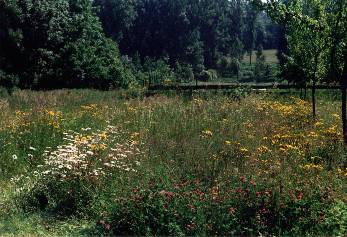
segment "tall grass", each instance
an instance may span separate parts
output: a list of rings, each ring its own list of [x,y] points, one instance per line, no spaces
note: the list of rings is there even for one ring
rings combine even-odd
[[[346,234],[346,200],[345,191],[346,185],[345,152],[340,139],[339,101],[320,97],[319,116],[316,120],[311,119],[310,104],[294,96],[285,96],[271,93],[260,95],[239,93],[232,95],[197,93],[190,96],[164,95],[146,97],[140,92],[102,92],[86,90],[63,90],[46,92],[15,91],[12,96],[4,95],[0,98],[1,113],[0,118],[0,180],[2,191],[0,197],[0,234],[12,234],[57,235],[62,234],[93,235],[273,235]]]

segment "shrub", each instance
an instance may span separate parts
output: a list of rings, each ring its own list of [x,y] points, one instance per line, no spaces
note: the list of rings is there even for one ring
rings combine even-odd
[[[207,82],[212,80],[212,78],[209,72],[205,70],[204,70],[198,75],[197,79],[200,81]]]
[[[82,133],[66,133],[64,139],[69,142],[56,148],[56,150],[47,149],[44,153],[44,161],[43,165],[38,165],[37,170],[28,176],[20,178],[16,181],[18,186],[23,187],[18,192],[18,199],[21,206],[27,210],[42,210],[64,216],[88,213],[92,208],[93,201],[99,191],[103,190],[104,186],[104,182],[114,174],[124,172],[136,172],[139,162],[136,158],[140,153],[138,147],[138,143],[135,144],[130,141],[126,141],[122,140],[122,132],[113,126],[109,126],[104,130],[98,130],[92,133],[91,129],[82,129]]]
[[[204,70],[205,70],[205,66],[202,64],[198,64],[195,68],[194,70],[195,74],[199,74],[200,73]]]
[[[19,87],[27,89],[86,88],[108,89],[112,87],[127,87],[133,80],[133,75],[125,69],[120,59],[120,55],[117,44],[105,36],[100,22],[95,12],[91,1],[46,1],[6,1],[1,3],[1,10],[8,13],[2,12],[3,23],[2,27],[1,44],[0,61],[2,69],[9,73],[6,77],[0,76],[0,84],[7,87],[11,87],[17,83]]]
[[[254,72],[252,71],[243,71],[241,75],[240,82],[250,82],[254,81]]]
[[[301,235],[305,233],[315,233],[321,217],[314,214],[323,212],[325,206],[320,204],[320,197],[312,197],[303,195],[299,193],[295,197],[283,196],[279,199],[279,193],[255,183],[250,179],[241,176],[240,181],[235,180],[224,185],[217,185],[209,188],[200,181],[192,180],[170,185],[157,184],[153,183],[148,187],[135,189],[126,197],[117,199],[106,216],[100,216],[98,228],[100,232],[115,235],[187,235],[191,236],[202,235],[214,235],[251,236],[260,234],[265,235],[272,235],[280,232],[289,235]]]
[[[299,85],[303,85],[306,83],[307,79],[306,73],[304,71],[301,66],[296,63],[293,58],[289,57],[286,57],[286,62],[284,65],[281,69],[280,75],[282,79],[287,81],[290,83],[298,84]]]
[[[344,202],[340,201],[335,203],[334,203],[328,211],[327,216],[323,225],[322,226],[323,230],[329,235],[340,236],[346,236],[347,234],[347,204]]]
[[[7,88],[7,91],[10,92],[18,85],[19,80],[18,76],[12,74],[8,74],[1,70],[0,71],[0,87],[4,87]]]
[[[268,65],[266,65],[265,59],[265,55],[263,55],[263,49],[261,45],[259,45],[257,49],[256,56],[256,62],[254,71],[254,75],[256,82],[264,81],[269,75],[267,75],[271,72]]]
[[[241,66],[239,61],[237,58],[233,58],[225,56],[224,56],[220,58],[217,63],[218,70],[224,75],[222,76],[238,76],[240,72],[240,68]]]
[[[212,81],[214,81],[218,79],[218,74],[216,70],[210,69],[208,71],[210,75]]]
[[[175,75],[177,79],[177,82],[191,82],[195,80],[193,69],[191,65],[189,64],[181,64],[177,62],[176,64]]]
[[[143,67],[144,72],[145,76],[149,79],[148,83],[152,85],[155,84],[170,84],[175,82],[176,80],[174,72],[168,63],[166,59],[164,59],[154,60],[147,57],[145,60]]]
[[[199,74],[198,79],[200,81],[207,82],[215,80],[218,78],[217,72],[215,70],[211,70],[211,69],[209,70],[204,70]]]

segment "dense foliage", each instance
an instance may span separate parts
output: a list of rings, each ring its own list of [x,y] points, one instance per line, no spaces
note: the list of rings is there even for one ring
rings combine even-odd
[[[216,68],[223,57],[237,65],[246,51],[250,53],[260,44],[267,48],[276,48],[276,38],[278,38],[278,26],[272,23],[266,15],[255,10],[248,1],[234,0],[205,1],[169,0],[134,0],[130,1],[118,0],[80,0],[76,1],[66,0],[11,0],[0,2],[0,85],[7,87],[14,87],[38,89],[69,88],[78,88],[89,87],[103,89],[118,87],[128,87],[135,84],[142,85],[147,79],[141,75],[141,68],[148,60],[164,60],[172,70],[193,70],[194,75],[198,77],[204,69]],[[231,75],[237,74],[235,67],[226,72],[225,67],[222,72]],[[127,60],[121,60],[121,55],[127,55]]]
[[[284,26],[286,38],[285,37],[286,50],[283,55],[282,63],[284,66],[282,73],[284,77],[290,81],[297,82],[303,81],[307,83],[322,82],[340,82],[343,76],[346,61],[347,49],[347,27],[347,1],[343,0],[339,0],[335,1],[327,0],[322,1],[312,0],[284,1],[284,0],[262,2],[255,0],[253,2],[258,5],[270,15],[275,21],[280,23]]]
[[[177,61],[182,61],[191,64],[194,68],[203,63],[208,68],[215,67],[220,56],[230,56],[240,59],[246,50],[251,50],[255,48],[254,44],[258,45],[262,44],[267,48],[277,48],[277,41],[278,27],[269,21],[266,15],[257,13],[248,1],[236,0],[220,0],[216,1],[206,0],[201,1],[175,0],[135,0],[131,1],[117,0],[96,0],[95,4],[100,7],[100,15],[106,34],[119,42],[122,53],[132,56],[139,52],[142,58],[147,56],[156,58],[169,56],[171,66]]]
[[[24,0],[16,1],[1,1],[0,6],[0,20],[1,24],[0,45],[0,84],[7,86],[16,85],[23,88],[52,88],[71,87],[75,88],[84,87],[107,88],[111,86],[127,86],[133,78],[125,69],[120,60],[120,55],[116,43],[106,38],[98,18],[95,14],[91,2],[87,0],[70,1],[66,0],[42,0],[38,1]]]

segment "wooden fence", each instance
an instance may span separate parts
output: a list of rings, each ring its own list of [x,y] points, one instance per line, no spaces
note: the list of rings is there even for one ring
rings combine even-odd
[[[258,84],[250,84],[228,83],[219,83],[217,84],[209,83],[203,84],[201,83],[197,85],[187,85],[183,84],[179,85],[150,85],[147,90],[154,91],[162,91],[177,90],[181,91],[188,90],[227,90],[241,88],[247,88],[257,90],[267,90],[278,89],[282,90],[295,89],[306,89],[302,85],[294,85],[270,83]],[[316,85],[316,90],[337,90],[341,87],[337,85]],[[312,86],[306,86],[307,89],[312,89]]]

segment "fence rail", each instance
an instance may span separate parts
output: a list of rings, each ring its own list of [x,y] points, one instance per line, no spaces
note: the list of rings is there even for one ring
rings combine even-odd
[[[175,90],[224,90],[242,88],[248,88],[256,90],[273,89],[305,89],[305,87],[301,85],[276,84],[269,83],[261,84],[250,84],[228,83],[221,83],[217,84],[207,83],[208,84],[188,85],[183,84],[179,85],[150,85],[147,89],[154,91],[158,90],[162,91]],[[341,88],[337,85],[316,85],[316,90],[336,90]],[[306,87],[308,89],[312,89],[311,84]]]

